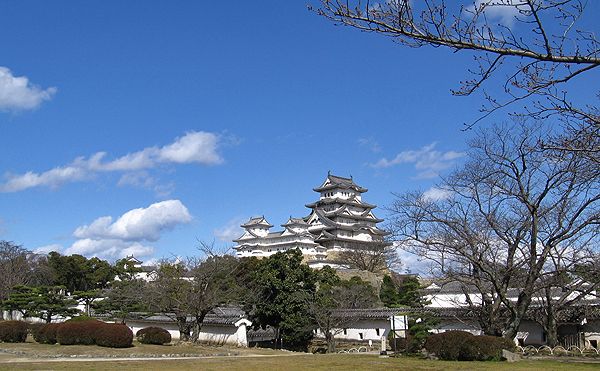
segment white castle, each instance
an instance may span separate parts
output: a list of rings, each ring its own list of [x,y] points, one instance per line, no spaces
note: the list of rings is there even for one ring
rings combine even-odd
[[[317,267],[328,261],[328,253],[349,249],[367,248],[371,244],[381,244],[388,233],[378,228],[376,224],[384,221],[375,217],[372,211],[376,206],[362,201],[362,194],[368,190],[355,184],[352,177],[347,178],[329,174],[321,186],[313,189],[320,194],[319,200],[305,206],[311,209],[310,215],[303,218],[291,218],[283,225],[284,231],[270,232],[271,225],[264,216],[252,218],[241,226],[245,229],[244,235],[233,241],[238,244],[234,247],[239,257],[265,257],[279,252],[297,248],[301,250],[309,265]]]

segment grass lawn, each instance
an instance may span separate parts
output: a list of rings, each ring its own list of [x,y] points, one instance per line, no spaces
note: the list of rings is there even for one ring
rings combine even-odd
[[[596,364],[572,363],[564,363],[556,361],[523,361],[516,363],[484,362],[448,362],[423,360],[408,358],[380,358],[374,355],[335,355],[302,355],[280,356],[236,357],[221,357],[206,359],[178,360],[169,360],[159,359],[155,360],[107,361],[11,363],[0,364],[0,369],[15,370],[65,370],[69,369],[88,370],[104,370],[113,369],[136,370],[187,370],[191,369],[212,370],[243,370],[247,371],[260,370],[349,370],[481,370],[497,370],[501,369],[510,370],[600,370],[600,365]]]
[[[600,363],[567,362],[543,360],[525,360],[517,363],[495,362],[451,362],[424,360],[409,357],[397,358],[383,358],[370,354],[345,354],[315,355],[272,350],[268,349],[221,347],[190,345],[155,346],[136,343],[134,347],[122,349],[105,348],[96,346],[70,346],[48,345],[30,342],[18,344],[0,343],[0,349],[5,351],[0,353],[0,370],[110,370],[114,369],[137,370],[186,370],[191,369],[214,370],[283,370],[287,371],[300,370],[442,370],[536,370],[600,370]],[[202,359],[166,359],[161,357],[140,359],[114,360],[113,357],[150,357],[163,354],[207,357]],[[86,359],[81,356],[102,358],[96,360]]]

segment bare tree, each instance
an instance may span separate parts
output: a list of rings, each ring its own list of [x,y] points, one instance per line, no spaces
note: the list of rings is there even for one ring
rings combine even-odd
[[[369,283],[362,281],[359,277],[354,277],[347,281],[336,280],[333,284],[322,283],[317,291],[308,303],[309,313],[316,325],[321,331],[325,337],[328,353],[335,352],[336,348],[335,336],[342,332],[345,328],[358,320],[353,314],[352,309],[362,309],[375,307],[379,302],[374,289]]]
[[[554,346],[559,344],[558,333],[558,324],[560,320],[580,321],[584,318],[572,318],[584,315],[584,311],[580,310],[588,305],[588,299],[592,298],[600,286],[600,262],[598,254],[586,247],[574,248],[570,246],[552,252],[540,283],[541,288],[533,297],[531,310],[532,316],[544,329],[547,336],[547,345]]]
[[[162,313],[176,321],[179,328],[181,340],[198,341],[200,332],[206,315],[219,306],[231,303],[239,296],[235,276],[239,261],[233,256],[217,250],[213,244],[199,242],[199,249],[201,256],[189,257],[183,261],[179,259],[171,260],[166,260],[160,263],[156,279],[149,284],[148,297],[147,301],[153,311]]]
[[[28,284],[29,272],[28,256],[32,253],[21,246],[8,241],[0,241],[0,300],[5,300],[14,286],[21,285]]]
[[[47,264],[45,257],[35,254],[21,246],[9,241],[0,240],[0,302],[7,299],[13,288],[20,285],[48,285],[52,283],[51,272]],[[0,312],[0,319],[2,314]]]
[[[390,209],[394,216],[392,222],[396,235],[409,245],[409,249],[434,262],[439,274],[463,283],[467,302],[479,315],[480,323],[485,332],[497,335],[502,333],[509,338],[513,338],[536,293],[544,287],[546,276],[555,274],[550,262],[558,251],[597,248],[600,219],[600,186],[598,174],[586,170],[586,161],[572,152],[561,157],[552,157],[536,145],[546,133],[538,126],[507,125],[483,131],[472,143],[468,162],[439,185],[450,194],[446,199],[431,199],[418,192],[399,195]],[[475,296],[469,295],[474,289],[479,293]],[[508,296],[516,293],[516,301]]]
[[[600,127],[600,115],[595,104],[595,93],[588,94],[588,100],[576,105],[568,93],[570,81],[600,66],[600,45],[593,30],[580,29],[585,20],[595,23],[594,15],[586,13],[587,2],[578,0],[482,0],[463,2],[436,0],[413,1],[406,0],[373,1],[365,0],[320,0],[316,13],[336,23],[385,36],[402,45],[417,48],[425,46],[446,47],[454,51],[469,51],[475,55],[475,67],[468,70],[472,76],[462,81],[460,87],[452,92],[459,96],[470,95],[482,89],[486,103],[482,108],[480,117],[468,127],[495,112],[522,101],[525,109],[513,113],[540,119],[556,117],[566,126],[566,133],[550,141],[542,141],[543,146],[585,153],[594,161],[599,162],[600,143],[598,139]],[[489,81],[498,88],[494,93],[483,90]],[[504,22],[499,23],[494,16],[502,13]]]
[[[345,247],[338,254],[338,258],[339,262],[354,268],[375,273],[379,273],[384,272],[389,269],[392,270],[398,270],[401,266],[400,258],[397,254],[395,248],[391,243],[383,241],[373,241],[368,243],[362,243],[358,242],[346,243]]]
[[[215,248],[214,243],[208,243],[200,241],[198,247],[203,255],[201,258],[192,258],[188,259],[188,267],[190,270],[192,282],[188,296],[188,307],[190,315],[194,318],[192,337],[192,341],[198,341],[199,335],[206,315],[219,306],[230,304],[234,302],[240,297],[235,275],[239,266],[239,260],[232,255],[226,253]]]

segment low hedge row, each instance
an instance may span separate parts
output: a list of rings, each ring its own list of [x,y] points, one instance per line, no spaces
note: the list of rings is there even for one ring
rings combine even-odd
[[[33,337],[36,342],[46,344],[56,344],[57,340],[57,330],[60,323],[50,323],[48,324],[44,324],[35,328],[32,332]]]
[[[14,343],[25,342],[28,332],[29,327],[28,323],[21,321],[0,321],[0,341]]]
[[[37,342],[49,344],[53,344],[58,343],[62,345],[97,345],[106,347],[121,348],[132,346],[133,336],[133,332],[124,324],[106,323],[92,319],[90,320],[59,323],[52,323],[41,326],[34,334],[34,338]]]
[[[428,338],[425,344],[426,351],[434,354],[441,359],[446,360],[452,360],[467,361],[478,360],[482,361],[491,360],[501,360],[503,349],[514,351],[515,344],[508,339],[504,338],[484,335],[476,336],[468,332],[460,331],[447,331],[447,332],[431,335]]]
[[[171,334],[166,330],[162,328],[158,327],[147,327],[137,331],[136,336],[137,339],[140,343],[147,344],[163,345],[171,342]]]

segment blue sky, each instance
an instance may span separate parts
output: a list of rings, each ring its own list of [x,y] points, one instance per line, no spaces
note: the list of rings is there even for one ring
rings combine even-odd
[[[454,98],[449,92],[465,77],[465,68],[472,60],[471,55],[430,48],[404,49],[384,38],[336,26],[308,11],[304,1],[270,1],[252,2],[95,1],[91,2],[0,1],[0,27],[3,37],[0,64],[0,135],[2,146],[0,161],[0,239],[12,240],[30,249],[58,249],[64,253],[79,253],[113,259],[132,252],[144,260],[166,256],[196,254],[197,239],[227,245],[239,222],[263,213],[276,227],[290,216],[307,216],[306,204],[317,199],[312,189],[321,183],[329,170],[337,175],[350,176],[369,190],[364,199],[379,206],[378,217],[387,216],[381,207],[392,203],[392,192],[432,188],[437,178],[461,161],[470,133],[461,131],[463,123],[475,118],[481,97]]]

